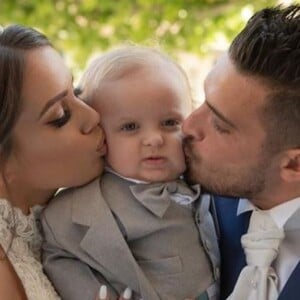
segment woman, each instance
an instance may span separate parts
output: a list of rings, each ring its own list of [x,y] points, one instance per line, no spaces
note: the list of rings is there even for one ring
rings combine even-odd
[[[36,220],[42,207],[53,195],[60,186],[80,186],[101,174],[103,166],[102,157],[106,151],[102,129],[98,126],[99,115],[77,98],[73,90],[72,77],[57,51],[55,51],[46,37],[33,29],[15,25],[4,28],[0,35],[0,198],[0,291],[1,299],[10,300],[26,299],[33,300],[60,299],[43,273],[40,261],[41,239]]]

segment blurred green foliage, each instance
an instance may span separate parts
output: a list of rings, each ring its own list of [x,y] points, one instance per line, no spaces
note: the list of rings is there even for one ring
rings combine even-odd
[[[219,0],[95,0],[0,0],[0,21],[2,26],[13,23],[19,23],[32,26],[44,32],[59,50],[67,53],[71,60],[71,67],[76,70],[82,69],[90,55],[95,52],[102,51],[127,41],[149,45],[159,45],[170,54],[175,54],[178,50],[204,55],[233,38],[253,12],[263,7],[270,6],[279,2],[271,0],[254,0],[250,2],[242,0],[225,1]]]

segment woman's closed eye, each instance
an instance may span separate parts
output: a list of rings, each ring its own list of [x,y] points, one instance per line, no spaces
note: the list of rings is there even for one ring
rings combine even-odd
[[[59,128],[63,126],[70,120],[71,116],[71,111],[69,109],[63,108],[63,112],[62,116],[59,117],[47,122],[47,124],[54,127]]]
[[[73,93],[75,97],[83,101],[85,100],[82,98],[83,91],[81,87],[76,87],[73,89]]]

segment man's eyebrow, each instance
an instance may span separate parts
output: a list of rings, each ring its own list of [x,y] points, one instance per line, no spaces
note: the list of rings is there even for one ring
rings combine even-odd
[[[205,99],[205,103],[210,109],[210,110],[224,122],[230,126],[236,129],[238,128],[229,120],[220,112],[210,103],[206,100]]]
[[[52,98],[47,101],[41,112],[39,116],[39,120],[45,112],[53,105],[57,102],[61,100],[63,98],[69,93],[67,92],[69,91],[65,90],[61,92]]]

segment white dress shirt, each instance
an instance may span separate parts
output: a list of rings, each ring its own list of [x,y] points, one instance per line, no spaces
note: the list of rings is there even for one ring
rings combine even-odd
[[[269,213],[273,220],[279,228],[283,228],[285,233],[285,237],[280,247],[278,256],[272,265],[277,273],[279,280],[279,291],[283,291],[282,290],[288,279],[299,262],[300,258],[300,197],[295,198],[265,211]],[[249,200],[245,199],[240,199],[237,211],[237,216],[247,211],[251,211],[257,209]]]

